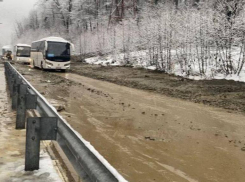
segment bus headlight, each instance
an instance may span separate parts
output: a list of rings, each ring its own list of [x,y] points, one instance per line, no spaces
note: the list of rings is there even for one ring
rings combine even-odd
[[[53,64],[48,62],[45,63],[49,66],[53,66]]]
[[[70,63],[63,65],[67,67],[70,66]]]

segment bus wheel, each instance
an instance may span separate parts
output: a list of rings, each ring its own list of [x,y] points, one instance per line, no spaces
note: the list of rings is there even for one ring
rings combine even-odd
[[[43,62],[41,62],[41,70],[44,71],[43,64]]]
[[[36,68],[38,67],[35,65],[35,61],[33,59],[33,67]]]

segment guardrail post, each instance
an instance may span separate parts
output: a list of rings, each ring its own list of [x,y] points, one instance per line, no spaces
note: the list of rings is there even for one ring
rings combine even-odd
[[[28,118],[27,122],[26,139],[26,144],[25,163],[25,170],[27,171],[38,170],[39,168],[39,160],[40,142],[40,134],[39,136],[40,130],[40,120],[36,118]]]
[[[10,92],[10,96],[12,97],[13,93],[13,88],[16,77],[16,74],[15,73],[11,73],[10,80],[9,88]]]
[[[25,84],[17,84],[16,89],[17,87],[17,91],[15,97],[13,94],[13,98],[12,102],[16,102],[13,100],[16,99],[17,108],[16,125],[16,129],[25,129],[26,109],[36,109],[37,103],[37,95],[31,94],[30,94],[28,90],[28,86]]]
[[[18,93],[17,104],[17,108],[16,125],[16,129],[25,129],[25,125],[26,111],[26,99],[27,89],[27,85],[25,84],[20,84],[18,87]]]
[[[21,81],[17,75],[13,85],[13,89],[12,100],[12,109],[15,110],[16,110],[17,106],[18,98],[18,90],[19,86],[21,83]]]
[[[26,141],[25,165],[25,170],[27,171],[31,171],[39,169],[39,161],[40,155],[39,157],[40,149],[40,141],[43,140],[56,140],[57,132],[57,123],[58,119],[55,117],[33,117],[27,119]]]
[[[5,63],[7,62],[4,62],[5,74],[7,81],[8,84],[9,74],[9,68],[7,64]]]

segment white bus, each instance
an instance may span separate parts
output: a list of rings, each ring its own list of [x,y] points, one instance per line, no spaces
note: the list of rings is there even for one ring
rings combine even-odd
[[[31,60],[32,58],[34,68],[38,67],[42,69],[52,69],[64,71],[71,68],[70,67],[71,49],[73,48],[73,44],[66,40],[62,38],[58,37],[47,37],[49,38],[40,39],[42,40],[32,42],[31,49]]]
[[[13,59],[15,62],[24,63],[30,64],[31,62],[30,54],[31,50],[31,46],[26,44],[16,44],[14,47],[13,55]]]

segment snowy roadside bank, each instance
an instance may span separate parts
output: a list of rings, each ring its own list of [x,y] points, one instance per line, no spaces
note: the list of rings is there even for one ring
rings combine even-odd
[[[220,61],[214,60],[215,54],[214,52],[212,56],[205,62],[205,74],[200,74],[200,62],[196,59],[190,60],[186,66],[186,68],[183,67],[183,64],[177,61],[173,61],[171,65],[171,72],[167,73],[172,74],[193,80],[222,80],[220,79],[237,81],[241,82],[245,82],[245,67],[243,66],[240,74],[234,73],[227,75],[219,70],[222,66]],[[156,66],[156,62],[148,61],[150,59],[149,55],[149,51],[144,50],[140,51],[131,52],[127,54],[122,53],[113,55],[99,56],[87,58],[85,59],[85,63],[106,66],[131,66],[134,68],[142,68],[150,70],[162,70],[161,65],[161,60],[156,60],[160,65]],[[233,54],[234,60],[234,68],[240,59],[238,50],[234,50]],[[177,60],[176,51],[172,51],[173,59]]]
[[[0,181],[13,181],[18,182],[23,181],[28,182],[26,181],[44,182],[42,181],[57,182],[61,182],[63,181],[56,170],[54,165],[54,161],[51,159],[43,145],[41,145],[40,164],[40,169],[32,172],[27,172],[24,170],[25,148],[25,140],[26,130],[15,130],[15,114],[10,108],[10,100],[8,100],[3,65],[0,65],[0,152],[1,150],[0,157]]]

